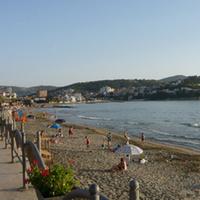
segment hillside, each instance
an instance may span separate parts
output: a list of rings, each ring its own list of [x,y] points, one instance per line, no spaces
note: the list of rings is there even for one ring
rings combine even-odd
[[[87,82],[77,83],[63,87],[52,90],[49,93],[50,96],[54,96],[60,94],[61,94],[68,89],[73,89],[77,92],[81,92],[82,94],[86,93],[90,93],[90,92],[94,93],[99,92],[99,90],[103,87],[107,86],[111,87],[115,89],[129,88],[133,87],[148,86],[159,85],[160,83],[160,81],[152,80],[144,80],[146,79],[138,80],[136,79],[132,80],[122,79],[118,79],[116,80],[104,80]]]
[[[103,80],[87,82],[81,82],[69,85],[63,87],[47,86],[24,87],[6,86],[0,86],[0,90],[5,90],[9,88],[12,88],[13,92],[16,92],[18,96],[25,96],[35,94],[37,90],[39,90],[43,89],[48,90],[49,97],[52,97],[61,95],[65,94],[68,89],[73,89],[75,93],[76,92],[79,92],[87,96],[92,93],[99,93],[100,89],[103,87],[108,86],[115,89],[115,91],[119,91],[120,90],[122,91],[126,89],[127,91],[133,88],[146,87],[151,88],[151,90],[153,90],[157,88],[157,92],[158,92],[164,89],[168,89],[172,90],[177,89],[178,91],[181,87],[190,88],[194,90],[196,89],[200,89],[200,76],[188,76],[178,75],[176,76],[168,77],[160,80],[156,80],[136,79],[127,79],[107,80]]]
[[[160,79],[160,81],[168,83],[180,80],[183,80],[187,78],[187,76],[180,75],[176,75],[176,76],[167,77],[167,78]]]

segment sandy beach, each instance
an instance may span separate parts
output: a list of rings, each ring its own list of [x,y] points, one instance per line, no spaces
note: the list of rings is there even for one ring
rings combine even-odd
[[[68,131],[71,124],[66,124],[62,126],[63,138],[60,138],[58,144],[51,144],[51,149],[55,163],[61,163],[65,165],[72,161],[76,176],[78,177],[84,188],[93,183],[100,185],[100,191],[110,199],[115,200],[117,199],[122,200],[128,199],[129,182],[132,178],[136,178],[140,185],[140,199],[145,200],[147,199],[152,200],[179,200],[200,199],[200,153],[189,149],[167,145],[160,144],[149,141],[142,142],[137,138],[131,138],[130,143],[141,147],[144,151],[144,156],[147,161],[144,165],[136,161],[132,161],[133,157],[129,163],[127,171],[113,173],[109,171],[113,165],[118,164],[122,155],[111,152],[106,148],[102,149],[103,140],[108,131],[85,126],[81,126],[73,124],[74,130],[74,135],[69,138]],[[45,130],[49,136],[55,135],[57,131],[55,129],[47,128],[50,123],[49,116],[48,114],[45,118],[30,119],[25,125],[25,131],[28,138],[34,138],[30,136],[34,136],[37,130]],[[113,147],[117,144],[125,144],[125,139],[120,135],[113,133],[112,146]],[[85,136],[88,136],[91,142],[90,146],[88,149],[85,143]]]

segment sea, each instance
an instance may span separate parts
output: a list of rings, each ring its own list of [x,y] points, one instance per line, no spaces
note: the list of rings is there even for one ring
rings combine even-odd
[[[162,143],[173,144],[184,147],[187,147],[200,150],[200,101],[133,101],[129,102],[112,102],[106,103],[84,104],[76,104],[69,108],[46,108],[42,110],[55,115],[59,118],[65,119],[68,122],[73,123],[106,129],[117,133],[122,134],[126,131],[128,132],[129,136],[134,136],[139,137],[142,132],[144,133],[146,139],[148,139]]]

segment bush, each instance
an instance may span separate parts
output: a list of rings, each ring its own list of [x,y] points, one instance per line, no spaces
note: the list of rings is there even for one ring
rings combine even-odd
[[[60,165],[54,165],[52,168],[48,169],[40,170],[37,164],[37,162],[35,162],[33,166],[29,169],[27,171],[29,178],[27,181],[31,183],[35,188],[39,190],[44,197],[50,197],[63,195],[69,192],[76,186],[80,183],[75,179],[74,174],[74,173],[71,167],[69,167],[65,168],[64,166]]]

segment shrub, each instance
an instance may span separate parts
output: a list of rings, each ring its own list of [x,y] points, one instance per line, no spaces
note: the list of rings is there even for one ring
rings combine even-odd
[[[80,183],[75,179],[74,173],[71,167],[69,167],[65,168],[64,166],[60,165],[54,165],[52,168],[48,169],[40,170],[37,164],[37,162],[35,162],[33,166],[29,169],[27,171],[29,177],[28,181],[37,189],[39,190],[44,197],[50,197],[63,195],[69,192]]]

